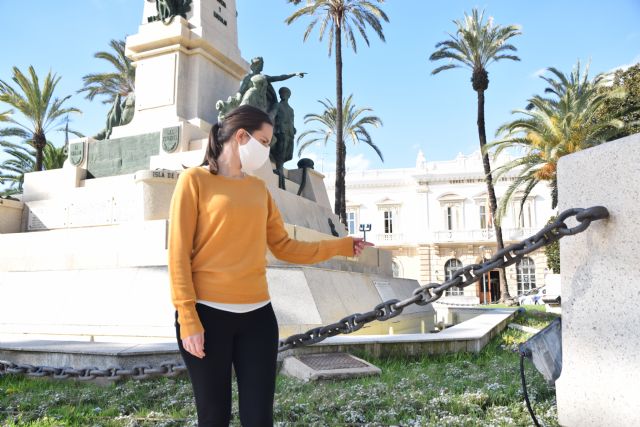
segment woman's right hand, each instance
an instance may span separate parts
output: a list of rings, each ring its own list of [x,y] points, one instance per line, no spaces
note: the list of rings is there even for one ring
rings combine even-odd
[[[195,356],[201,358],[205,358],[204,347],[204,332],[195,334],[182,339],[182,343],[184,348],[190,353]]]

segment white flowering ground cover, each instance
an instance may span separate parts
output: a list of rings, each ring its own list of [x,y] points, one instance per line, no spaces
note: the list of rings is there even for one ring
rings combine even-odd
[[[364,358],[382,369],[381,376],[366,378],[305,383],[282,375],[278,376],[274,412],[277,426],[395,425],[401,426],[528,426],[532,424],[525,406],[520,385],[517,344],[526,340],[529,334],[507,329],[497,337],[479,354],[456,354],[410,360],[395,357],[382,359],[373,358],[363,353],[354,355]],[[0,425],[9,427],[22,426],[196,426],[195,409],[190,383],[186,376],[174,379],[164,378],[142,381],[131,380],[106,387],[88,383],[35,379],[19,375],[0,376]],[[542,425],[557,426],[555,392],[528,361],[526,371],[530,398]],[[528,311],[517,323],[540,327],[552,320],[553,316],[533,311]],[[234,382],[232,425],[239,426],[237,388]]]

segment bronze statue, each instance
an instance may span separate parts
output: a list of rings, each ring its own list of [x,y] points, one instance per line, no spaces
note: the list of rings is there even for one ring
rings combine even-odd
[[[223,120],[226,112],[236,107],[242,103],[245,95],[253,86],[252,78],[256,76],[263,76],[266,80],[266,109],[262,109],[273,117],[277,111],[278,101],[275,90],[271,84],[272,82],[283,81],[296,76],[303,77],[307,73],[303,72],[273,76],[262,74],[264,63],[263,57],[257,57],[252,59],[250,66],[251,70],[243,79],[241,83],[238,91],[235,95],[231,96],[225,101],[221,100],[216,103],[216,107],[219,113],[218,118],[219,121]],[[255,93],[250,96],[255,99]]]
[[[114,100],[114,102],[110,110],[107,115],[106,124],[105,129],[104,129],[92,138],[99,140],[109,139],[112,132],[113,127],[118,126],[122,118],[121,95],[117,94]]]
[[[172,23],[174,18],[177,16],[181,16],[186,19],[186,15],[191,9],[191,0],[155,0],[156,5],[156,9],[158,13],[157,18],[167,25]]]
[[[274,133],[276,141],[271,148],[270,155],[271,159],[275,162],[276,166],[275,172],[279,175],[279,187],[285,190],[285,181],[283,164],[292,159],[293,155],[294,138],[296,131],[294,124],[294,111],[288,102],[291,95],[290,89],[286,87],[280,87],[279,92],[281,100],[277,105],[277,111],[275,117],[275,124]]]
[[[244,93],[241,99],[240,105],[250,105],[258,108],[268,113],[273,121],[275,114],[270,114],[274,109],[267,103],[267,93],[268,81],[264,75],[259,74],[253,76],[251,79],[252,86]]]
[[[294,127],[294,111],[288,102],[292,92],[286,87],[280,88],[279,93],[281,98],[280,102],[271,83],[286,80],[296,76],[303,78],[307,73],[303,72],[273,76],[262,74],[264,63],[263,57],[254,57],[251,62],[250,67],[251,71],[245,75],[236,94],[228,97],[226,101],[220,99],[216,103],[216,108],[218,112],[218,121],[221,122],[227,112],[240,105],[250,105],[259,108],[268,114],[274,124],[274,133],[271,142],[270,158],[276,165],[274,172],[279,175],[279,187],[285,190],[285,181],[283,164],[287,161],[292,159],[293,153],[294,138],[296,131]]]
[[[252,59],[250,66],[251,72],[244,76],[238,91],[241,97],[242,97],[247,90],[251,87],[251,78],[256,75],[262,75],[264,65],[264,61],[262,57],[256,57]],[[298,72],[300,73],[285,74],[277,76],[273,76],[265,75],[268,83],[267,94],[267,101],[270,106],[278,102],[275,91],[271,83],[286,80],[296,76],[303,78],[306,72]]]
[[[119,121],[119,126],[125,125],[131,122],[133,118],[135,111],[135,92],[130,92],[125,99],[120,122]]]
[[[115,98],[112,106],[107,115],[105,128],[92,138],[99,140],[109,139],[112,133],[114,127],[125,125],[132,121],[135,111],[135,95],[132,91],[126,97],[123,103],[121,94],[117,94]]]

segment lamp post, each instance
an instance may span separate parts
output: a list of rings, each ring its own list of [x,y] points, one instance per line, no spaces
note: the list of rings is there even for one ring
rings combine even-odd
[[[365,242],[366,240],[366,233],[367,231],[371,231],[371,225],[370,223],[368,224],[360,224],[359,227],[359,231],[363,232],[363,238]]]
[[[490,279],[490,272],[487,272],[483,274],[482,286],[482,290],[483,298],[484,299],[483,304],[485,305],[487,304],[486,297],[486,291],[487,283]],[[480,246],[479,249],[481,253],[482,261],[484,263],[485,259],[484,253],[488,250],[488,246]]]

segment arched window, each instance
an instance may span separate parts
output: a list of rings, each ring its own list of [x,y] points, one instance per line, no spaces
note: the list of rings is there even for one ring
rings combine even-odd
[[[449,259],[445,264],[445,281],[446,281],[452,278],[455,271],[463,267],[463,265],[461,261],[457,259]],[[455,286],[446,291],[445,292],[445,296],[463,295],[463,288],[457,286]]]
[[[536,287],[535,282],[535,264],[533,260],[529,257],[525,257],[517,263],[516,267],[517,277],[517,290],[518,296],[525,292],[531,289]]]

